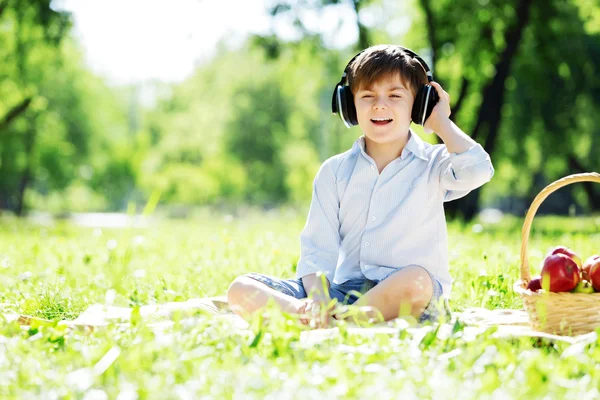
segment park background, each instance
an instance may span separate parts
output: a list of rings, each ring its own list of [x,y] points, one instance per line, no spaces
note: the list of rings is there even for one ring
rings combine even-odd
[[[0,211],[0,398],[5,399],[39,398],[128,399],[167,398],[304,399],[403,398],[519,399],[548,398],[585,400],[600,398],[600,329],[582,337],[547,338],[530,331],[522,335],[498,336],[498,326],[482,327],[464,320],[464,311],[522,312],[523,302],[513,285],[520,277],[523,216],[535,195],[547,184],[566,175],[599,170],[600,2],[589,0],[371,0],[299,0],[291,2],[264,0],[0,0]],[[342,323],[331,330],[312,330],[274,309],[268,309],[269,323],[257,314],[246,329],[201,308],[167,317],[141,311],[225,294],[234,278],[250,271],[293,278],[299,256],[299,236],[306,220],[314,175],[322,161],[349,148],[360,133],[359,127],[348,130],[330,111],[331,93],[349,59],[365,46],[391,42],[411,48],[424,57],[451,98],[452,118],[491,154],[496,176],[479,191],[447,204],[450,271],[454,279],[450,302],[454,323],[415,327],[403,318],[370,328]],[[559,189],[544,201],[534,220],[526,252],[532,276],[539,274],[544,255],[557,244],[571,247],[583,259],[600,252],[599,185],[579,183]],[[107,322],[97,310],[117,307],[120,317]],[[424,140],[435,143],[437,138],[414,127]],[[323,342],[307,340],[314,334],[331,334]],[[74,320],[84,317],[83,329],[70,329]]]
[[[377,0],[219,1],[215,0],[95,2],[34,0],[25,1],[5,0],[0,3],[0,159],[0,213],[22,215],[42,212],[62,217],[71,213],[125,211],[133,205],[142,206],[154,195],[164,216],[185,217],[201,206],[234,212],[248,206],[266,209],[288,205],[305,211],[309,206],[313,177],[324,159],[348,149],[361,133],[358,127],[348,130],[330,111],[330,95],[350,57],[371,44],[392,43],[411,48],[424,57],[451,98],[452,119],[489,152],[496,170],[493,181],[460,200],[446,204],[447,216],[470,220],[484,207],[522,216],[533,198],[547,184],[568,174],[600,170],[600,114],[596,112],[600,101],[600,6],[592,0],[407,1]],[[600,210],[600,191],[589,182],[564,188],[544,202],[539,213],[581,215]],[[438,137],[414,128],[428,142],[437,143]]]

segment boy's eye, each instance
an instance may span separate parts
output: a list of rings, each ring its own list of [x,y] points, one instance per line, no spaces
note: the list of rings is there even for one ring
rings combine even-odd
[[[366,94],[361,97],[365,98],[369,98],[373,97],[373,95],[367,94]]]
[[[392,94],[391,97],[397,98],[401,98],[401,95],[397,94]]]

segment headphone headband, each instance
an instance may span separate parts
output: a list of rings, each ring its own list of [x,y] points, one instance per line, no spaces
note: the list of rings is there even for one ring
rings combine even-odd
[[[409,49],[399,45],[389,45],[396,47],[400,49],[409,55],[413,58],[416,59],[423,68],[426,74],[429,83],[433,80],[432,72],[426,62],[417,54],[413,51]],[[361,51],[357,54],[349,61],[344,70],[340,83],[341,85],[345,85],[347,79],[348,71],[351,65],[359,56],[365,52],[368,48]]]

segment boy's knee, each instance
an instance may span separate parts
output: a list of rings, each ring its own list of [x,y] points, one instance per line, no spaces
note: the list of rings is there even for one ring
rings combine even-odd
[[[235,303],[239,303],[240,301],[252,286],[249,277],[243,275],[234,279],[234,280],[229,286],[227,293],[228,303],[230,304]]]
[[[407,273],[409,273],[410,277],[406,282],[410,282],[406,289],[407,289],[409,296],[412,300],[415,307],[418,308],[427,306],[432,298],[433,294],[433,286],[434,284],[433,279],[426,269],[417,265],[412,265],[408,267]]]
[[[418,265],[410,265],[407,269],[411,279],[414,284],[413,287],[418,291],[433,291],[433,279],[429,272],[423,267]]]

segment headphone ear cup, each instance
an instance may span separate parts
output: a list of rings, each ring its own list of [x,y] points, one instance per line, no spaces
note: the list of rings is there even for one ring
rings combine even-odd
[[[352,125],[358,125],[357,115],[355,106],[354,101],[353,95],[349,86],[344,86],[342,94],[342,105],[344,108],[344,115],[346,116],[346,120],[347,124]]]
[[[413,122],[419,125],[423,125],[427,119],[431,114],[432,110],[439,100],[439,97],[434,87],[430,85],[423,85],[418,92],[416,96],[414,101],[412,110],[411,115]]]
[[[417,93],[414,100],[411,115],[412,120],[415,124],[422,125],[422,121],[421,121],[423,113],[424,99],[425,94],[424,93],[424,86],[422,86]]]
[[[338,102],[338,90],[340,86],[339,82],[335,87],[333,91],[332,98],[332,112],[333,114],[337,114],[339,115],[340,108]]]
[[[338,82],[333,92],[332,99],[332,112],[338,115],[344,124],[349,128],[354,125],[358,125],[353,97],[349,87]]]

